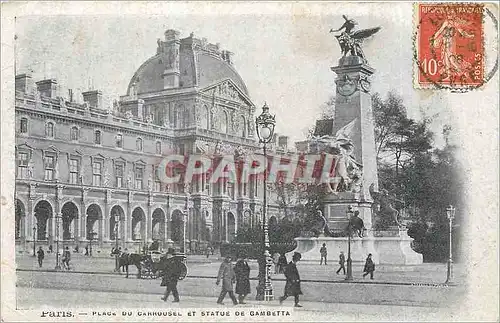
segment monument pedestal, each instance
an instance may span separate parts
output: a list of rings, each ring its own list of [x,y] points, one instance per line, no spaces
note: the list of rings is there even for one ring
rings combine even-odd
[[[342,57],[337,66],[330,69],[337,74],[336,82],[335,114],[327,134],[322,131],[315,131],[315,136],[329,136],[336,139],[331,145],[340,149],[339,162],[344,164],[344,169],[335,167],[335,175],[348,183],[356,178],[356,185],[344,187],[334,186],[331,190],[345,190],[331,193],[322,200],[324,216],[328,225],[328,229],[337,237],[296,238],[297,248],[286,256],[290,258],[293,252],[301,252],[302,260],[319,262],[320,256],[320,249],[324,243],[327,248],[330,259],[338,259],[339,252],[343,251],[347,259],[348,243],[348,237],[342,237],[342,233],[346,234],[349,221],[347,211],[350,205],[363,221],[365,230],[362,239],[356,235],[351,240],[351,259],[355,262],[364,262],[368,254],[372,254],[373,261],[378,264],[389,264],[408,265],[421,264],[423,260],[422,255],[415,252],[411,247],[412,240],[407,234],[406,229],[396,228],[386,232],[372,231],[373,215],[372,209],[373,199],[369,190],[378,191],[378,178],[374,130],[374,121],[372,109],[371,82],[370,77],[375,71],[372,67],[368,66],[366,60],[358,56],[352,55]],[[351,170],[354,168],[361,172],[361,177]]]
[[[406,265],[415,265],[423,263],[423,256],[415,252],[411,247],[412,238],[407,235],[406,230],[401,230],[391,237],[385,236],[381,237],[377,236],[365,237],[361,238],[357,237],[351,238],[351,257],[353,262],[364,262],[368,254],[371,253],[373,261],[377,264]],[[348,238],[344,237],[334,238],[330,237],[302,238],[294,238],[297,243],[297,248],[285,256],[290,260],[294,252],[300,252],[302,255],[302,261],[309,261],[318,262],[320,258],[320,249],[325,242],[327,248],[330,262],[337,262],[339,253],[343,251],[347,259],[348,242]]]

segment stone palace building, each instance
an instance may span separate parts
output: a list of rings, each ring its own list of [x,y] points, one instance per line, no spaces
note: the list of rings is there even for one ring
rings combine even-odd
[[[135,252],[155,240],[159,241],[162,248],[173,246],[180,250],[185,239],[189,251],[203,250],[207,244],[232,241],[239,227],[259,225],[262,206],[262,184],[255,180],[247,184],[227,183],[210,184],[203,178],[190,185],[177,184],[167,185],[161,182],[156,174],[156,168],[165,154],[213,153],[217,146],[223,153],[233,153],[238,150],[260,152],[255,133],[255,115],[260,113],[252,102],[245,84],[232,64],[232,53],[193,36],[181,39],[177,30],[166,30],[164,40],[158,39],[157,53],[141,65],[131,79],[126,94],[110,108],[103,106],[101,90],[92,90],[82,93],[84,104],[76,103],[70,90],[68,97],[57,96],[57,80],[49,79],[36,82],[27,74],[17,75],[15,80],[16,148],[16,246],[20,249],[30,249],[35,238],[37,245],[54,245],[56,240],[66,245],[84,247],[91,240],[97,250],[108,250],[116,244]],[[275,135],[273,149],[286,151],[287,137]],[[275,221],[283,215],[270,198],[270,220]]]

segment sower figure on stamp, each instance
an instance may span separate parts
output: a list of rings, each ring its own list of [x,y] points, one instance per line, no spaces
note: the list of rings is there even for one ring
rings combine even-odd
[[[234,305],[238,304],[233,291],[233,284],[235,280],[235,273],[232,266],[231,261],[231,256],[226,256],[220,267],[217,278],[216,285],[219,285],[222,279],[222,289],[219,297],[216,303],[223,305],[223,300],[228,292]]]
[[[40,246],[38,251],[37,252],[38,263],[40,268],[42,267],[44,256],[44,252],[41,246]]]
[[[339,257],[339,263],[340,267],[339,268],[336,272],[336,274],[339,274],[342,269],[343,271],[344,276],[346,274],[346,270],[344,265],[345,263],[345,256],[343,252],[344,251],[341,251]]]
[[[246,259],[246,255],[242,254],[239,258],[235,265],[234,270],[236,277],[236,286],[235,291],[238,296],[238,300],[239,304],[245,304],[244,301],[245,297],[251,292],[250,285],[250,268]]]
[[[367,256],[364,268],[363,279],[366,275],[370,274],[370,279],[373,279],[373,274],[375,269],[375,265],[372,259],[372,255],[371,253]]]
[[[177,286],[178,281],[181,274],[180,262],[178,258],[174,257],[174,252],[173,248],[169,248],[166,255],[167,260],[166,260],[163,279],[162,280],[161,286],[166,286],[166,289],[164,295],[161,299],[166,302],[171,292],[174,298],[173,302],[180,302]]]
[[[326,243],[323,243],[322,247],[320,249],[320,257],[321,255],[320,265],[322,265],[323,261],[323,259],[326,266],[327,264],[327,252]]]
[[[295,307],[303,307],[299,303],[299,297],[302,293],[300,285],[300,278],[299,273],[297,269],[296,264],[301,258],[301,253],[295,252],[292,257],[292,261],[286,266],[285,271],[286,283],[283,297],[282,295],[279,299],[281,305],[285,299],[289,296],[294,296]]]

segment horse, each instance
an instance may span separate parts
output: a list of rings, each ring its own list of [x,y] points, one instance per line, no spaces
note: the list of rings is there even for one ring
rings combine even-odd
[[[160,262],[157,263],[152,261],[151,255],[146,254],[142,254],[132,253],[131,254],[123,253],[119,259],[119,266],[122,270],[122,272],[126,272],[126,279],[129,275],[128,265],[135,265],[137,269],[137,278],[141,278],[141,272],[144,266],[151,268],[151,272],[156,275],[156,273],[161,271],[164,266],[162,261],[164,257],[160,257]]]

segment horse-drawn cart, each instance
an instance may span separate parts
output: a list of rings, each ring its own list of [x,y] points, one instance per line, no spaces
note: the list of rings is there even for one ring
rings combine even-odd
[[[162,253],[158,251],[151,251],[142,257],[140,264],[140,273],[139,278],[144,279],[157,279],[160,275],[160,265]]]

